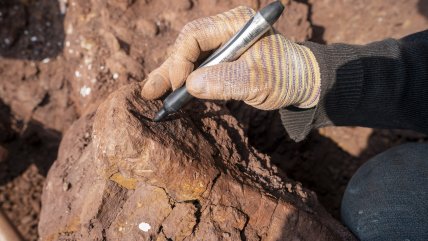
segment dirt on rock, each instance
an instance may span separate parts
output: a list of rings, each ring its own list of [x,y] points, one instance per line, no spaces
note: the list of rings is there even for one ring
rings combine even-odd
[[[276,112],[261,112],[239,103],[205,104],[199,101],[192,107],[207,114],[178,120],[170,124],[179,126],[180,135],[173,133],[165,134],[165,139],[157,139],[151,131],[166,132],[173,127],[161,126],[144,126],[145,136],[129,135],[128,143],[135,145],[128,149],[120,144],[122,156],[132,160],[111,160],[112,154],[104,155],[95,152],[100,146],[106,148],[111,144],[94,141],[91,134],[97,105],[113,99],[108,95],[123,86],[142,81],[146,75],[164,60],[181,28],[190,20],[219,13],[239,5],[245,5],[255,8],[265,5],[268,0],[182,0],[178,1],[126,0],[3,0],[0,6],[0,206],[27,240],[38,240],[37,226],[41,210],[40,201],[44,184],[43,211],[39,233],[44,237],[57,237],[54,230],[63,237],[86,238],[91,241],[98,237],[126,238],[157,234],[165,239],[181,240],[195,234],[195,226],[206,231],[205,236],[222,234],[224,239],[269,237],[269,230],[296,233],[308,224],[293,222],[293,213],[303,209],[303,221],[323,217],[312,224],[331,229],[314,231],[319,233],[332,231],[334,237],[345,237],[339,224],[324,213],[310,190],[315,191],[320,202],[337,219],[341,196],[351,176],[361,164],[374,155],[394,145],[409,141],[427,141],[426,136],[408,131],[378,130],[362,128],[327,128],[314,132],[302,143],[292,143],[285,134]],[[326,1],[297,0],[289,2],[286,14],[282,16],[276,28],[290,39],[297,41],[311,40],[323,43],[342,42],[361,44],[389,37],[398,37],[427,28],[428,2],[424,0],[398,1],[391,3],[379,0],[349,1],[344,0]],[[159,183],[145,183],[146,167],[131,168],[139,155],[133,153],[140,144],[166,147],[170,151],[162,152],[167,160],[175,160],[175,153],[180,153],[178,162],[170,161],[176,172],[190,166],[196,168],[195,175],[207,172],[207,178],[194,177],[204,183],[205,194],[176,187],[186,180],[174,180],[170,177],[159,177]],[[253,200],[245,200],[247,191],[263,190],[266,209],[277,205],[290,215],[271,215],[272,220],[255,222],[251,207],[244,207]],[[150,208],[163,211],[155,220],[139,220],[136,216],[150,213]],[[141,210],[132,220],[127,217],[141,202],[159,204]],[[141,111],[152,112],[159,103],[144,103],[145,107],[134,107]],[[264,181],[251,179],[254,175],[280,178],[266,181],[265,185],[253,186]],[[149,233],[142,232],[138,227],[143,221],[152,225]],[[126,115],[137,124],[141,126],[143,116]],[[81,176],[94,185],[76,185]],[[51,212],[64,217],[55,216],[57,223],[48,222]],[[151,162],[166,170],[167,166],[158,159]],[[283,229],[284,223],[291,223],[295,230]],[[86,193],[94,200],[86,200],[77,193]],[[308,202],[294,198],[307,194]],[[276,164],[279,168],[274,173],[262,174],[268,170],[274,170]],[[218,178],[216,174],[226,170],[232,171],[223,175]],[[123,123],[104,123],[110,128]],[[56,182],[46,182],[46,176],[50,168],[49,178]],[[218,198],[209,199],[203,196],[208,193]],[[53,190],[61,190],[60,195],[52,196]],[[200,153],[200,145],[204,145],[206,153]],[[263,229],[266,224],[282,224]],[[224,194],[225,190],[242,195]],[[233,165],[251,159],[257,161]],[[270,165],[257,167],[268,160]],[[197,162],[208,164],[204,169]],[[174,194],[174,190],[181,190],[182,194]],[[57,157],[60,140],[62,148]],[[255,170],[262,172],[247,176]],[[93,195],[97,191],[102,192],[101,196]],[[129,92],[120,101],[129,98]],[[188,137],[195,138],[183,143]],[[226,163],[221,169],[220,161]]]

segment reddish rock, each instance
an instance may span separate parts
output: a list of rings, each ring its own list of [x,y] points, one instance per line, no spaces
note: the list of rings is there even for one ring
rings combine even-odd
[[[142,35],[149,37],[154,37],[157,33],[158,35],[159,30],[155,23],[151,21],[144,19],[139,19],[136,23],[136,29],[137,31],[142,33]]]
[[[169,215],[165,220],[162,225],[162,231],[165,236],[166,237],[173,240],[180,241],[184,240],[187,237],[191,235],[198,222],[198,215],[200,215],[199,204],[196,202],[192,203],[175,203],[174,208]]]
[[[61,240],[68,239],[91,240],[147,240],[151,239],[192,240],[275,240],[300,238],[307,240],[335,240],[352,239],[350,233],[327,213],[319,204],[314,193],[305,189],[276,170],[268,157],[259,153],[249,146],[236,120],[226,112],[222,115],[209,117],[204,114],[221,110],[218,105],[197,103],[189,111],[192,118],[182,117],[159,123],[150,122],[153,114],[160,106],[160,102],[150,102],[140,99],[140,84],[131,84],[116,91],[101,104],[95,113],[94,108],[72,126],[62,142],[58,159],[49,172],[42,200],[42,210],[39,230],[42,240]],[[64,192],[63,183],[70,183],[71,188]],[[91,138],[82,138],[87,131],[92,132]],[[292,193],[286,190],[286,185],[292,185]]]
[[[191,9],[193,5],[192,0],[175,0],[173,4],[172,5],[175,11],[176,10],[181,11],[185,10],[189,10]]]

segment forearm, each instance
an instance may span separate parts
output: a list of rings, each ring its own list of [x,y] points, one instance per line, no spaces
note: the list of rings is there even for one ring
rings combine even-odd
[[[284,125],[292,138],[298,141],[303,139],[311,129],[328,125],[347,126],[361,126],[387,128],[406,128],[428,133],[428,66],[428,31],[424,31],[399,40],[391,39],[362,46],[338,44],[332,45],[320,45],[312,43],[305,43],[313,52],[320,66],[321,74],[321,98],[317,107],[309,110],[300,109],[291,107],[280,111]]]

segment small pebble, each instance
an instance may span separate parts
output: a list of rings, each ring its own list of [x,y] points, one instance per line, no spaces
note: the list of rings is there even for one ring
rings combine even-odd
[[[70,25],[68,25],[66,32],[66,34],[72,34],[73,32],[73,27],[70,23]]]
[[[67,5],[65,4],[67,4],[67,0],[59,0],[59,6],[61,14],[65,15],[63,14],[65,14],[67,9]]]
[[[71,183],[67,182],[64,182],[63,185],[63,191],[67,191],[71,189]]]
[[[180,11],[189,10],[191,9],[193,5],[191,1],[192,0],[176,0],[173,5],[175,9]]]
[[[85,57],[84,59],[84,63],[87,65],[91,64],[92,63],[92,59],[88,57]]]
[[[43,61],[41,62],[45,64],[50,62],[50,58],[46,58],[42,60]]]
[[[36,42],[38,40],[37,36],[33,36],[29,39],[33,42]]]
[[[145,232],[148,232],[151,228],[150,224],[143,222],[141,223],[140,223],[138,227],[139,227],[139,229]]]
[[[296,183],[296,187],[295,190],[296,188],[296,193],[301,197],[305,199],[307,198],[307,194],[303,191],[302,186],[299,182],[297,185]]]
[[[86,86],[84,86],[80,89],[80,93],[82,97],[84,97],[88,96],[91,92],[91,88],[85,85]]]
[[[157,35],[159,30],[158,26],[153,22],[149,21],[145,19],[141,19],[137,21],[136,25],[137,31],[141,32],[144,36],[151,37],[153,37]]]
[[[50,190],[52,187],[52,182],[49,181],[46,185],[45,188],[46,190]]]
[[[115,80],[119,78],[119,74],[118,73],[114,73],[113,75],[113,79],[115,79]]]
[[[288,192],[292,193],[292,184],[288,183],[287,182],[286,187]]]
[[[79,71],[75,71],[75,75],[78,79],[79,78],[81,77],[81,73]]]

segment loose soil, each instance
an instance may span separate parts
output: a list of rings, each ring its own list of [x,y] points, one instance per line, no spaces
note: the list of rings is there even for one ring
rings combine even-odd
[[[171,45],[184,24],[192,19],[217,13],[242,4],[256,8],[268,2],[255,0],[209,1],[183,0],[171,2],[166,0],[144,1],[110,0],[106,1],[7,0],[0,2],[0,206],[27,240],[38,240],[37,225],[40,213],[40,198],[47,172],[57,157],[57,152],[63,133],[96,102],[102,101],[110,93],[122,85],[141,80],[165,59]],[[339,217],[340,200],[347,183],[357,168],[372,156],[400,143],[411,141],[427,141],[424,135],[408,131],[382,130],[355,127],[329,128],[313,131],[305,141],[295,144],[287,138],[279,122],[278,114],[274,112],[260,112],[238,103],[231,103],[227,105],[241,123],[250,142],[259,152],[267,154],[290,177],[317,193],[319,200],[334,217]],[[348,1],[344,0],[301,0],[292,2],[287,13],[281,19],[277,29],[291,39],[298,41],[308,39],[323,43],[341,42],[361,44],[389,37],[399,37],[428,27],[428,0],[398,0],[393,3],[377,0]]]

